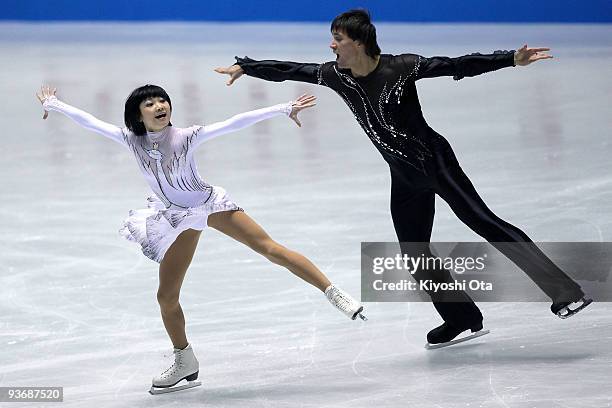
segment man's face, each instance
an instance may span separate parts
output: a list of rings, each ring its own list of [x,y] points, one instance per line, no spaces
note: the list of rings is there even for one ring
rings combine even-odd
[[[346,69],[351,68],[357,61],[358,56],[363,52],[363,47],[360,47],[361,42],[352,40],[345,32],[333,30],[332,33],[332,39],[330,47],[336,55],[336,60],[339,68]]]

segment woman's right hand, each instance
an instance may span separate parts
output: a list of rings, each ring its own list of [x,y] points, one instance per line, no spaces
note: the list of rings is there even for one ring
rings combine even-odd
[[[56,92],[56,88],[52,88],[47,85],[43,85],[42,87],[41,85],[41,93],[36,95],[41,103],[42,105],[50,96],[55,96]],[[48,111],[46,109],[44,112],[43,119],[47,119],[48,115]]]
[[[292,103],[292,109],[288,117],[295,122],[298,127],[301,127],[301,123],[297,116],[299,112],[305,109],[312,107],[316,105],[316,97],[312,95],[307,94],[303,94]]]

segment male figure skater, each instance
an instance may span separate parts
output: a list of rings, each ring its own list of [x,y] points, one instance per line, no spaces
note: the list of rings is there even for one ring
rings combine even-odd
[[[450,75],[457,80],[512,66],[525,66],[537,61],[552,58],[548,48],[529,48],[525,45],[516,51],[496,51],[489,55],[472,54],[456,58],[442,57],[427,58],[413,54],[392,55],[382,54],[376,40],[376,30],[366,10],[351,10],[337,16],[331,24],[332,41],[330,46],[337,60],[321,64],[288,62],[271,60],[261,61],[237,57],[237,63],[227,68],[216,68],[216,72],[230,75],[229,86],[243,74],[271,81],[294,80],[327,86],[337,92],[350,108],[364,131],[389,165],[391,174],[391,214],[399,242],[430,242],[434,213],[434,198],[437,193],[467,226],[493,244],[523,270],[552,299],[551,311],[563,319],[573,315],[590,303],[578,285],[546,257],[523,231],[497,217],[484,203],[461,168],[448,141],[428,126],[422,114],[415,83],[419,79]],[[465,292],[457,292],[450,298],[431,292],[430,296],[444,323],[427,334],[428,345],[444,345],[468,329],[477,334],[482,330],[482,313]],[[440,282],[453,282],[449,271],[441,270],[426,274],[421,271],[414,274],[415,280],[430,279]],[[515,245],[501,245],[496,243],[520,243]]]

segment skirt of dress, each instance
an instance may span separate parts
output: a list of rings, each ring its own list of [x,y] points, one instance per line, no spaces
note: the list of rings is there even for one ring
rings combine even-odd
[[[238,205],[231,201],[223,188],[214,186],[212,194],[204,205],[183,209],[167,209],[157,196],[153,195],[147,198],[147,208],[143,209],[131,210],[128,217],[124,221],[123,225],[119,232],[125,239],[139,244],[144,255],[160,264],[168,249],[180,233],[188,229],[202,230],[206,228],[208,216],[213,213],[227,211],[244,211]]]

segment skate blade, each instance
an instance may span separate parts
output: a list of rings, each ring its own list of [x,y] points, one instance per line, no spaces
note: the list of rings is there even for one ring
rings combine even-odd
[[[366,316],[361,313],[363,310],[364,309],[362,305],[353,315],[351,319],[355,321],[358,316],[361,320],[366,321],[368,320]]]
[[[573,309],[570,308],[569,305],[562,309],[557,313],[557,316],[562,319],[566,319],[576,314],[585,308],[593,302],[593,300],[588,298],[584,298],[579,301],[579,302],[583,302],[577,308]]]
[[[152,386],[148,393],[155,395],[169,393],[183,390],[196,387],[202,385],[201,381],[190,381],[186,383],[186,384],[164,388]]]
[[[437,344],[433,344],[427,343],[424,347],[428,350],[441,348],[451,346],[460,343],[468,341],[485,335],[491,332],[488,330],[480,330],[468,336],[459,339],[455,339],[448,342]]]

